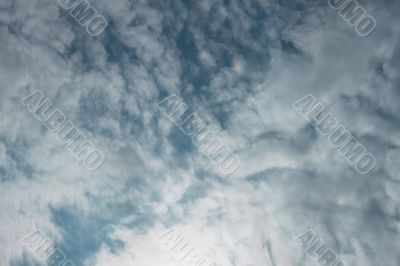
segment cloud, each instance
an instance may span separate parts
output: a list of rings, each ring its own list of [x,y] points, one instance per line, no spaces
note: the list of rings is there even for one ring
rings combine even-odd
[[[202,254],[217,265],[313,265],[293,244],[294,237],[311,227],[347,265],[398,265],[400,260],[396,248],[399,244],[399,121],[399,48],[398,11],[400,6],[396,1],[360,2],[377,20],[377,28],[369,37],[362,38],[324,1],[155,1],[99,1],[91,2],[110,24],[101,35],[93,38],[58,5],[57,1],[39,0],[28,1],[3,1],[0,5],[0,110],[0,194],[0,265],[35,265],[35,261],[19,242],[23,236],[39,228],[54,235],[58,245],[76,265],[178,265],[178,261],[160,245],[155,236],[171,227],[177,227]],[[240,169],[231,177],[220,176],[211,162],[198,151],[186,136],[157,109],[158,102],[174,93],[178,94],[241,159]],[[21,99],[34,90],[41,90],[105,155],[104,165],[94,172],[87,171],[54,136],[22,106]],[[365,178],[353,170],[335,148],[292,107],[293,103],[309,94],[314,95],[377,159],[376,169]]]

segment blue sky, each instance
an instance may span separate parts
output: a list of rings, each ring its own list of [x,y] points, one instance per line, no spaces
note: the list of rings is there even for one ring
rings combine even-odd
[[[366,37],[360,37],[325,1],[307,0],[209,0],[193,1],[103,0],[89,1],[108,22],[107,28],[98,37],[92,37],[54,0],[0,0],[0,147],[0,265],[29,266],[42,264],[20,243],[22,237],[38,229],[53,237],[55,243],[76,266],[173,266],[181,263],[157,241],[157,236],[173,227],[178,228],[197,250],[217,266],[306,266],[315,264],[293,245],[293,238],[308,229],[315,231],[340,257],[348,266],[400,266],[400,243],[400,105],[399,2],[392,0],[359,2],[377,21],[376,31]],[[241,167],[231,176],[220,175],[215,167],[180,130],[158,109],[158,102],[175,93],[241,158]],[[334,115],[376,158],[376,168],[366,176],[358,174],[327,140],[293,108],[292,104],[309,94],[325,104]],[[36,89],[44,93],[105,156],[104,164],[96,171],[88,171],[21,103],[21,99]]]

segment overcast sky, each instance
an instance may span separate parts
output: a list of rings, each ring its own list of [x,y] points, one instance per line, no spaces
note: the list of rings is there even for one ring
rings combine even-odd
[[[300,266],[317,265],[295,246],[293,238],[310,228],[333,250],[347,266],[400,266],[400,79],[400,2],[395,0],[362,0],[358,1],[376,21],[376,30],[362,38],[325,0],[89,0],[90,4],[109,22],[103,33],[93,37],[60,6],[57,0],[0,0],[0,266],[23,266],[44,265],[21,242],[21,238],[38,229],[53,238],[55,243],[76,266],[169,266],[182,265],[175,256],[157,240],[157,236],[175,226],[196,250],[216,266]],[[241,160],[240,168],[230,176],[221,175],[216,167],[158,107],[160,101],[172,94],[178,95]],[[376,167],[367,175],[360,175],[342,156],[292,105],[310,93],[376,157]],[[60,141],[20,101],[38,89],[104,154],[104,163],[95,171],[88,171]]]

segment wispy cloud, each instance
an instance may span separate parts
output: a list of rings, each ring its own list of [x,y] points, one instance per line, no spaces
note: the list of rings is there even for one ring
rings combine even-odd
[[[77,20],[84,19],[84,13],[72,12],[73,17],[57,0],[2,0],[0,4],[0,180],[0,265],[36,265],[19,240],[37,228],[54,237],[54,242],[76,266],[83,265],[176,265],[176,260],[154,240],[154,234],[178,227],[200,254],[216,265],[306,265],[305,256],[292,245],[293,236],[310,227],[348,265],[376,266],[398,266],[399,229],[398,223],[400,139],[399,130],[399,5],[397,1],[360,1],[359,5],[377,21],[372,33],[362,39],[356,32],[327,1],[294,0],[290,1],[208,1],[141,1],[135,0],[87,1],[90,15],[92,9],[108,23],[97,36],[91,36]],[[240,167],[228,177],[216,173],[215,168],[197,148],[190,137],[167,119],[157,105],[164,99],[175,94],[198,115],[210,131],[217,132],[220,141],[240,158]],[[292,107],[293,103],[310,94],[317,98],[375,158],[377,164],[367,176],[361,176],[319,132]],[[104,163],[94,171],[88,171],[58,140],[55,134],[26,111],[20,100],[39,89],[105,157]]]

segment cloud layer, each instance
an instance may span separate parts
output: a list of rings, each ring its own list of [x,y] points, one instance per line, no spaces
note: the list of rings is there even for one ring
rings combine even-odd
[[[399,266],[400,258],[397,248],[400,244],[400,131],[399,18],[400,4],[394,0],[358,2],[377,20],[376,30],[368,37],[360,37],[325,1],[309,0],[280,1],[276,0],[156,1],[144,0],[90,1],[91,5],[108,20],[107,28],[98,37],[92,37],[54,0],[0,0],[0,7],[0,186],[0,265],[24,266],[39,265],[39,260],[20,243],[23,237],[37,230],[45,232],[76,266],[179,265],[179,261],[156,240],[158,235],[175,226],[197,251],[216,265],[289,266],[315,265],[293,244],[293,238],[312,228],[347,266]],[[220,175],[215,167],[196,147],[186,135],[160,112],[158,103],[172,93],[179,95],[241,160],[240,168],[228,177]],[[376,158],[376,169],[366,176],[360,175],[292,105],[310,93],[328,109]],[[104,155],[104,163],[96,171],[88,171],[55,136],[23,106],[20,100],[36,90],[42,91]]]

